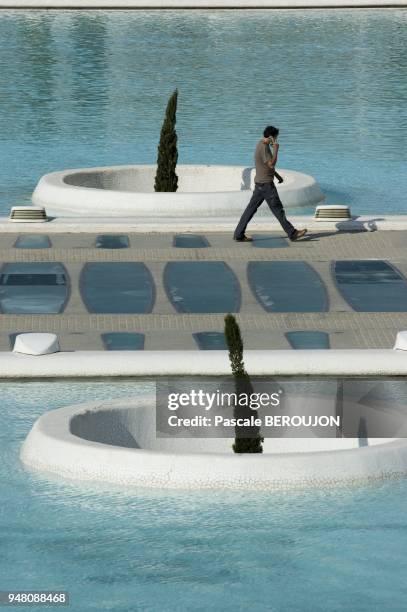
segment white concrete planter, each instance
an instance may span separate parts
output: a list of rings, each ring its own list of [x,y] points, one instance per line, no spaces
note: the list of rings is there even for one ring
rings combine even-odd
[[[161,217],[213,217],[232,216],[238,218],[250,200],[253,184],[254,170],[248,167],[234,166],[178,166],[179,187],[176,193],[154,193],[155,165],[138,165],[136,166],[120,166],[67,170],[44,175],[37,185],[32,197],[33,204],[46,207],[47,213],[53,215],[112,216]],[[317,205],[325,198],[314,177],[290,170],[279,170],[285,181],[277,187],[283,203],[286,208]],[[262,216],[270,216],[270,212],[266,204],[257,213]]]
[[[155,423],[155,394],[134,399],[88,404],[60,409],[46,413],[37,420],[22,447],[20,456],[23,462],[32,469],[60,475],[66,478],[150,487],[185,488],[276,489],[316,486],[326,487],[359,483],[377,479],[401,477],[407,473],[407,439],[370,439],[367,446],[359,448],[357,439],[283,438],[265,439],[263,455],[235,455],[231,448],[232,438],[204,439],[157,438]]]

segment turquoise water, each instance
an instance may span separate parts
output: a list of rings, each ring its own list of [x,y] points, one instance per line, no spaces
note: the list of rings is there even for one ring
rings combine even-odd
[[[64,589],[70,592],[72,610],[76,612],[109,610],[117,612],[152,611],[237,611],[274,612],[405,611],[407,559],[407,481],[398,481],[361,488],[323,491],[275,493],[207,492],[165,492],[134,489],[107,488],[47,478],[26,471],[19,462],[18,455],[21,444],[36,418],[44,411],[70,403],[126,396],[150,386],[149,382],[4,382],[0,383],[1,398],[0,525],[1,534],[0,583],[2,589]]]
[[[0,104],[0,212],[7,213],[12,205],[27,202],[40,175],[64,168],[110,164],[153,163],[166,101],[175,87],[179,87],[178,129],[181,163],[251,164],[254,146],[263,127],[270,122],[280,127],[280,165],[315,175],[331,203],[350,204],[355,213],[381,214],[406,211],[407,111],[407,11],[386,9],[351,11],[134,11],[2,11],[0,15],[0,72],[2,94]]]

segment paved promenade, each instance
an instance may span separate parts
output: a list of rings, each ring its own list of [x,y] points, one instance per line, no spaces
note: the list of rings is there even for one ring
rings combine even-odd
[[[0,262],[60,262],[65,264],[72,288],[64,314],[0,314],[0,350],[10,350],[9,334],[27,331],[54,332],[60,336],[62,350],[95,350],[104,348],[100,334],[113,331],[145,333],[145,350],[173,349],[178,350],[199,350],[191,333],[210,331],[223,331],[223,314],[178,314],[168,298],[163,285],[163,271],[167,261],[225,261],[239,280],[241,291],[241,307],[237,317],[243,331],[246,349],[291,348],[284,334],[289,331],[314,330],[328,332],[331,348],[392,348],[397,331],[407,329],[407,312],[354,312],[339,291],[332,276],[331,265],[333,260],[381,259],[393,263],[403,275],[407,278],[407,231],[365,231],[339,232],[321,228],[312,232],[308,238],[297,243],[288,243],[282,248],[256,248],[252,245],[235,243],[228,232],[204,233],[211,246],[197,249],[173,247],[173,234],[137,234],[128,232],[130,247],[121,249],[102,249],[94,247],[96,234],[87,233],[73,234],[47,232],[50,224],[43,224],[41,229],[51,237],[52,249],[18,249],[13,246],[18,234],[2,234],[0,238]],[[79,289],[79,278],[82,267],[87,262],[107,262],[112,261],[144,262],[151,272],[156,288],[156,297],[152,314],[92,314],[87,311]],[[329,299],[329,312],[268,313],[264,310],[253,294],[247,279],[247,265],[249,261],[275,261],[279,260],[308,262],[318,274],[326,287]],[[280,232],[272,236],[283,236]]]

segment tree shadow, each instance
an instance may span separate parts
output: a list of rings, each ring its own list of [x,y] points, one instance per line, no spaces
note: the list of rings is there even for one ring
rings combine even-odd
[[[368,435],[366,419],[364,417],[360,417],[358,431],[358,442],[359,448],[365,447],[369,445],[368,442]]]

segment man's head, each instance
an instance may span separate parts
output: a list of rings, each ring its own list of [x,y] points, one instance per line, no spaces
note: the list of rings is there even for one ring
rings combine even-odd
[[[277,138],[279,133],[279,129],[273,126],[267,126],[264,130],[263,134],[265,139],[275,139]]]

